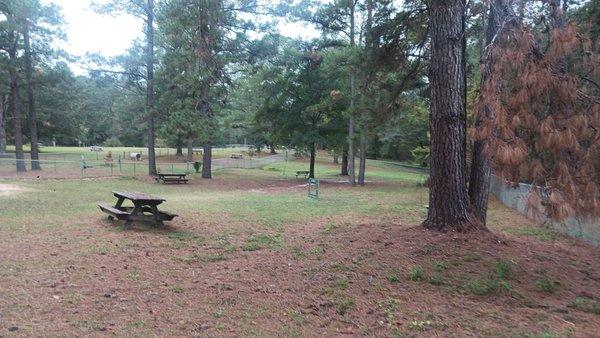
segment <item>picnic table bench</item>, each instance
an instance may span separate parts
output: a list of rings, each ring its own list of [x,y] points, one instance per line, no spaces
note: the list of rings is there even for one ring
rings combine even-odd
[[[298,178],[300,176],[304,176],[304,179],[307,179],[309,174],[309,171],[296,171],[296,173],[295,177]]]
[[[163,184],[174,183],[180,184],[181,183],[187,184],[189,180],[186,178],[187,174],[168,174],[158,173],[156,178],[155,179],[158,183],[162,182]]]
[[[158,226],[162,226],[164,221],[171,221],[178,215],[163,211],[158,211],[158,205],[166,201],[164,199],[139,192],[122,192],[112,191],[113,195],[118,199],[114,206],[108,203],[100,203],[98,205],[102,212],[109,214],[108,219],[111,220],[116,219],[125,221],[125,228],[129,228],[133,222],[152,222]],[[122,205],[125,200],[131,200],[135,207],[123,207]]]

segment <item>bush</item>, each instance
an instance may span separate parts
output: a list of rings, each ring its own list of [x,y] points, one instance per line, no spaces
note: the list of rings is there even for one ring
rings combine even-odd
[[[103,144],[103,146],[108,147],[121,147],[123,146],[119,139],[118,138],[113,136],[105,141]]]
[[[429,159],[430,151],[429,147],[418,147],[410,151],[411,152],[414,163],[418,165],[423,167],[427,167],[429,162]]]

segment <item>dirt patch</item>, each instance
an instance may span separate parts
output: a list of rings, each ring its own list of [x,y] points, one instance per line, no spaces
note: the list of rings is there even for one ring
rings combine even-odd
[[[27,191],[27,189],[21,187],[16,185],[10,184],[0,184],[0,197],[10,196],[23,192]]]

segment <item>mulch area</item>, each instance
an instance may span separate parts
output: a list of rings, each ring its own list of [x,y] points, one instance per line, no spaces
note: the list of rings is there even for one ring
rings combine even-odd
[[[246,251],[240,249],[245,236],[230,236],[229,241],[239,249],[229,253],[216,239],[221,232],[209,224],[192,220],[161,230],[116,231],[105,221],[85,225],[76,223],[69,227],[32,234],[21,242],[3,246],[0,256],[0,335],[124,335],[199,336],[261,335],[268,336],[362,335],[389,336],[397,334],[432,336],[501,335],[523,336],[543,332],[589,337],[600,332],[599,315],[581,311],[570,306],[578,296],[600,301],[600,250],[575,241],[562,238],[550,241],[485,232],[472,234],[442,234],[391,223],[373,223],[365,219],[324,233],[329,218],[285,228],[284,235],[286,244],[283,248]],[[509,284],[487,294],[476,294],[468,290],[469,282],[491,280],[500,261],[511,268],[503,280]],[[167,236],[175,232],[200,234],[208,240],[196,243],[192,240],[179,247]],[[537,282],[545,277],[557,285],[553,294],[541,290]],[[409,278],[418,267],[422,270],[421,278]]]

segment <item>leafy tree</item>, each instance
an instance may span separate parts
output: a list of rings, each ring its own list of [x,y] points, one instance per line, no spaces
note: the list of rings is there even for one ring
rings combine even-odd
[[[155,54],[154,28],[155,8],[154,0],[110,0],[109,2],[101,5],[95,5],[95,8],[102,13],[127,13],[143,20],[144,22],[146,44],[145,49],[145,61],[146,71],[144,75],[146,92],[147,134],[148,132],[147,143],[148,151],[149,175],[156,175],[155,140],[155,128],[154,121],[155,117],[154,82]]]

